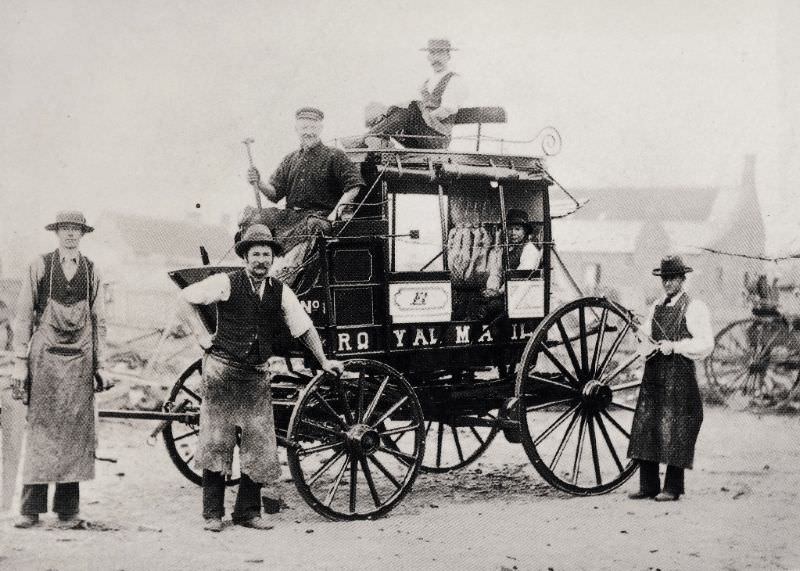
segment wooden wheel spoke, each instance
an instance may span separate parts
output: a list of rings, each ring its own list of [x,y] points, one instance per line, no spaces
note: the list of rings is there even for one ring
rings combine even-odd
[[[339,460],[345,453],[344,448],[332,456],[326,461],[323,464],[307,481],[308,487],[313,486],[313,484]]]
[[[366,458],[368,461],[373,463],[390,482],[397,488],[401,488],[401,484],[378,459],[373,456],[370,456]]]
[[[568,335],[562,322],[559,318],[556,322],[557,327],[561,336],[563,344],[566,350],[576,376],[580,380],[584,380],[583,370],[580,365],[577,358]]]
[[[630,440],[630,433],[625,430],[607,411],[603,410],[601,414],[608,419],[607,420],[621,432]]]
[[[328,492],[324,500],[324,504],[329,508],[339,488],[341,481],[349,463],[349,456],[345,456],[345,460],[342,465],[336,477],[333,482],[329,488]]]
[[[383,446],[379,446],[378,450],[393,456],[399,460],[402,463],[409,467],[413,466],[417,459],[410,455],[404,453],[398,450],[394,450]]]
[[[574,485],[576,485],[579,477],[580,467],[582,457],[586,428],[586,415],[582,413],[581,416],[578,432],[578,440],[574,459],[572,479]]]
[[[560,399],[541,404],[536,405],[526,406],[526,412],[530,412],[538,410],[542,410],[550,407],[565,403],[574,401],[576,397],[569,397],[571,398]]]
[[[612,392],[616,392],[630,389],[635,388],[641,386],[641,380],[631,382],[613,386],[610,387]]]
[[[404,426],[388,429],[384,431],[379,433],[381,436],[385,436],[397,434],[401,435],[411,431],[416,430],[420,426],[419,423],[415,423]]]
[[[571,392],[577,392],[577,389],[573,386],[563,383],[557,381],[537,374],[529,373],[529,378],[561,388],[567,390]]]
[[[609,384],[626,369],[631,366],[634,362],[638,360],[641,356],[637,353],[631,357],[624,363],[620,366],[606,378],[600,380],[602,383],[607,385]]]
[[[588,354],[588,337],[586,325],[585,309],[582,305],[579,309],[579,326],[580,336],[579,343],[580,347],[581,369],[585,380],[589,380],[590,376]]]
[[[607,446],[612,456],[620,473],[624,470],[623,466],[618,456],[602,419],[599,415],[596,415],[595,418],[597,422]]]
[[[563,375],[572,382],[575,387],[579,387],[580,385],[578,379],[567,370],[564,366],[552,353],[546,346],[543,341],[540,345],[540,349],[542,352],[561,373]]]
[[[459,458],[459,461],[462,462],[464,461],[464,457],[461,446],[456,427],[451,424],[451,429]]]
[[[560,459],[576,425],[576,422],[581,414],[579,410],[576,410],[571,419],[567,427],[564,435],[553,457],[549,466],[550,470],[554,471],[555,467]]]
[[[597,333],[597,337],[594,349],[589,373],[591,376],[596,378],[596,374],[599,357],[605,335],[608,312],[608,308],[603,308],[600,318]]]
[[[181,391],[185,392],[191,397],[199,403],[202,402],[202,398],[196,393],[187,387],[186,387],[184,383],[180,388]]]
[[[369,424],[369,418],[373,413],[378,403],[390,380],[390,378],[387,374],[385,378],[381,383],[377,391],[364,414],[363,419],[363,423]],[[379,424],[380,421],[375,423],[375,424]]]
[[[604,358],[602,363],[595,374],[595,378],[600,378],[608,364],[616,353],[622,341],[627,334],[631,327],[631,323],[627,320],[623,328],[614,340],[610,348],[608,353]]]
[[[351,426],[357,422],[356,418],[350,406],[350,402],[344,389],[344,384],[340,382],[335,382],[336,390],[338,395],[342,402],[343,406],[343,413],[347,424]]]
[[[626,410],[631,412],[635,412],[636,410],[635,408],[628,405],[616,402],[612,400],[609,404],[621,409]]]
[[[349,501],[349,508],[351,513],[356,513],[357,495],[358,461],[354,454],[350,458]]]
[[[195,430],[193,430],[183,434],[181,436],[175,437],[173,438],[173,442],[177,442],[191,436],[199,434],[199,429]]]
[[[552,423],[534,440],[534,444],[537,446],[542,442],[560,426],[569,415],[575,412],[581,403],[577,403],[565,411]]]
[[[307,418],[303,418],[299,421],[304,424],[312,427],[334,436],[340,437],[342,436],[342,432],[333,429],[326,425]]]
[[[321,394],[318,391],[314,393],[313,397],[316,401],[322,405],[322,410],[328,413],[332,420],[334,420],[345,432],[348,428],[347,424],[342,420],[339,414]]]
[[[358,380],[358,403],[357,416],[358,422],[363,422],[364,418],[364,399],[365,395],[364,380],[364,372],[360,370]]]
[[[469,428],[474,436],[479,441],[481,446],[485,445],[485,441],[481,436],[474,426],[469,426]]]
[[[338,447],[343,446],[344,441],[342,440],[337,442],[320,445],[308,448],[299,448],[297,452],[299,456],[307,456],[312,454],[316,454],[322,452],[335,449]]]
[[[372,426],[375,427],[379,425],[387,419],[401,406],[408,400],[409,396],[404,396],[385,412]]]
[[[443,445],[443,439],[444,425],[441,421],[438,424],[437,438],[436,457],[436,466],[439,467],[441,466],[441,457]]]
[[[360,458],[359,461],[366,481],[375,506],[376,507],[380,507],[382,503],[381,501],[376,487],[366,458]]]
[[[599,456],[594,425],[594,420],[593,416],[587,416],[587,420],[589,436],[596,481],[597,486],[602,484],[602,478],[600,469]]]

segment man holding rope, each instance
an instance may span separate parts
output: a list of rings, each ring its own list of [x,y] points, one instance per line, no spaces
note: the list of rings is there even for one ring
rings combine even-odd
[[[703,418],[702,401],[696,377],[694,361],[703,359],[710,354],[714,346],[713,332],[708,308],[702,301],[691,299],[683,290],[685,275],[692,271],[679,256],[670,256],[661,260],[660,268],[653,269],[653,274],[660,277],[666,296],[650,309],[647,321],[643,324],[642,331],[649,334],[656,345],[643,346],[642,352],[650,355],[646,363],[630,437],[628,457],[638,461],[640,468],[640,491],[628,495],[632,500],[653,498],[657,501],[676,501],[684,492],[684,468],[692,468],[696,441]],[[660,484],[659,463],[667,464],[663,490]]]
[[[348,157],[344,151],[324,145],[320,138],[323,127],[324,113],[315,107],[302,107],[295,113],[296,121],[295,127],[300,143],[300,148],[285,157],[266,183],[262,180],[258,169],[252,166],[248,172],[248,181],[274,203],[286,198],[286,209],[268,208],[262,211],[246,208],[241,224],[243,232],[250,224],[259,222],[268,226],[275,234],[286,254],[273,265],[271,276],[286,277],[286,272],[300,265],[311,242],[308,237],[328,232],[342,209],[354,202],[364,183],[358,168]]]

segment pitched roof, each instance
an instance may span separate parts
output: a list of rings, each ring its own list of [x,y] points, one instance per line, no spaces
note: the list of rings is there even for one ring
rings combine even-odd
[[[570,189],[570,193],[577,198],[588,198],[590,202],[569,217],[578,220],[601,220],[605,219],[624,220],[659,220],[698,221],[707,220],[719,191],[714,188],[657,187],[655,188],[616,188]]]
[[[233,247],[233,234],[222,225],[210,225],[199,222],[163,219],[144,216],[118,213],[105,213],[102,222],[116,228],[121,238],[137,256],[145,257],[152,256],[162,256],[166,258],[195,259],[200,262],[199,246],[205,246],[213,263],[222,257]]]
[[[636,249],[637,240],[645,225],[643,222],[614,220],[603,221],[562,219],[553,221],[552,226],[553,238],[558,247],[559,251],[567,252],[600,253],[633,253]]]

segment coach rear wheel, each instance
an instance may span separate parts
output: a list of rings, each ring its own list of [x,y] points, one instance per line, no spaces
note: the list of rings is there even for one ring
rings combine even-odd
[[[425,431],[422,411],[416,395],[407,380],[395,370],[381,363],[369,360],[351,360],[345,362],[345,373],[338,379],[322,375],[314,379],[303,391],[294,409],[289,425],[287,455],[290,471],[300,494],[315,511],[328,518],[338,520],[355,520],[381,516],[391,510],[410,490],[422,463]]]
[[[633,416],[638,396],[643,362],[637,351],[637,327],[630,312],[604,298],[583,298],[562,306],[540,323],[527,345],[517,372],[514,411],[519,422],[522,443],[532,463],[543,478],[556,488],[577,495],[593,495],[607,492],[619,486],[633,474],[636,467],[626,456]]]
[[[459,469],[473,462],[485,452],[495,437],[499,429],[496,413],[488,412],[484,414],[471,416],[460,416],[449,423],[438,421],[428,420],[425,424],[425,452],[422,468],[423,472],[441,473]]]
[[[182,413],[195,413],[192,422],[172,421],[167,422],[162,433],[165,445],[171,459],[180,472],[192,482],[198,485],[202,484],[202,471],[195,466],[194,461],[199,445],[199,413],[202,400],[201,396],[202,374],[202,360],[198,359],[189,366],[181,375],[173,387],[164,405],[165,412]],[[239,481],[237,464],[234,460],[233,474],[225,479],[228,486],[237,485]]]
[[[704,363],[709,381],[724,404],[733,409],[780,407],[788,403],[798,379],[797,355],[789,325],[784,319],[762,319],[750,318],[730,323],[716,336],[714,350]]]

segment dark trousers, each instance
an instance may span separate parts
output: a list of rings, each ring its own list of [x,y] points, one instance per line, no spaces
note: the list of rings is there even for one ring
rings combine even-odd
[[[387,134],[395,136],[404,147],[433,149],[448,148],[450,137],[442,134],[428,126],[424,121],[418,102],[414,101],[408,108],[400,108],[394,107],[376,124],[369,130],[368,135]]]
[[[72,516],[79,513],[79,482],[55,483],[55,493],[53,503],[53,511],[61,516]],[[35,515],[47,512],[48,484],[25,484],[22,490],[21,515]]]
[[[225,483],[225,478],[221,473],[203,469],[202,481],[203,495],[203,517],[207,519],[212,518],[223,518],[225,511],[224,505]],[[261,499],[260,492],[262,484],[254,482],[250,477],[243,473],[240,480],[239,487],[232,517],[233,521],[243,521],[259,516],[261,512]]]
[[[661,485],[659,475],[659,463],[650,461],[639,460],[640,474],[640,491],[648,494],[655,495],[661,491]],[[684,468],[668,465],[667,464],[663,491],[671,494],[680,495],[684,493]]]

